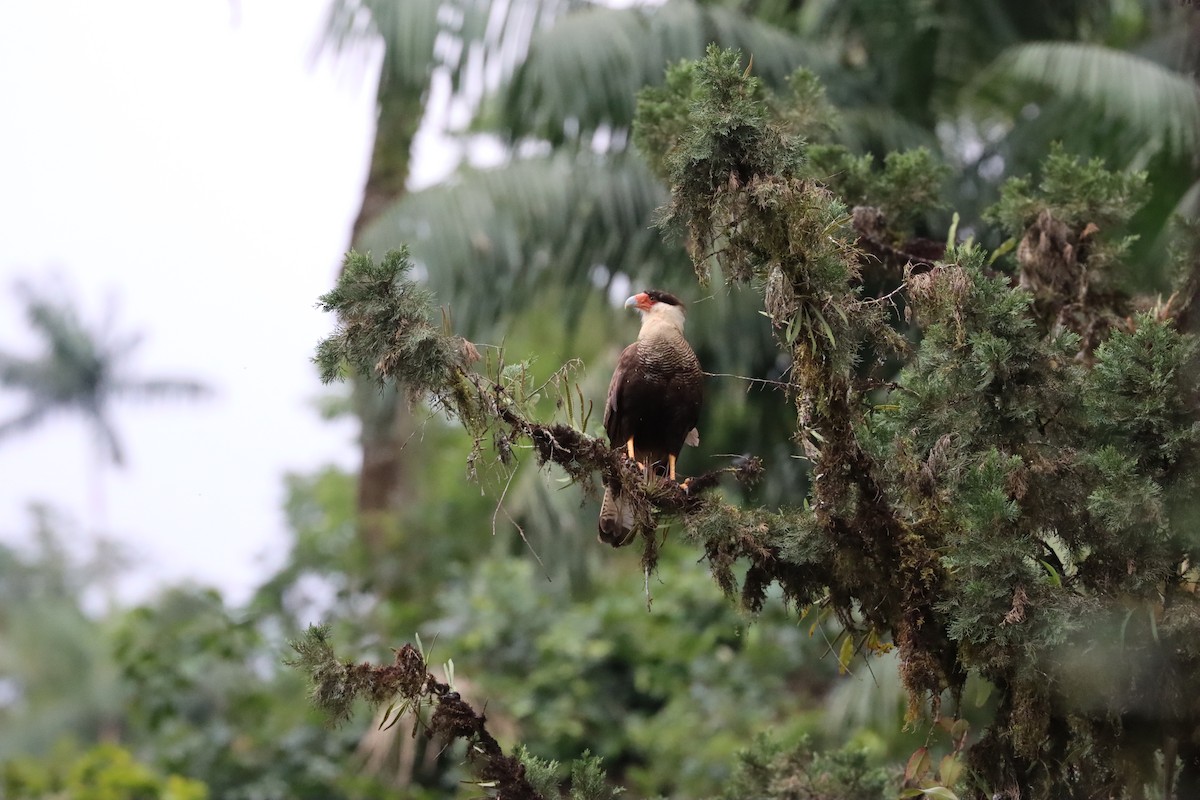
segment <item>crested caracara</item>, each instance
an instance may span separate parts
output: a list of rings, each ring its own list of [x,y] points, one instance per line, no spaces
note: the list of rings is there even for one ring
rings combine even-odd
[[[680,300],[665,291],[648,290],[627,299],[624,306],[635,309],[642,315],[642,325],[637,340],[622,352],[610,383],[604,415],[604,424],[611,446],[621,448],[642,467],[647,478],[652,473],[675,480],[675,461],[684,444],[697,445],[700,439],[696,429],[703,396],[703,377],[697,357],[683,335],[685,309]],[[599,539],[615,547],[627,544],[633,539],[634,517],[632,508],[622,500],[620,483],[614,481],[606,486],[599,519]]]

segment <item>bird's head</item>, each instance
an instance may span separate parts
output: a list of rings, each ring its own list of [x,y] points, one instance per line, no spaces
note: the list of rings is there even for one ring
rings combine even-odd
[[[639,312],[642,316],[644,326],[653,322],[661,321],[683,330],[686,310],[682,302],[672,294],[658,290],[650,289],[629,297],[624,304],[626,308],[632,308]]]

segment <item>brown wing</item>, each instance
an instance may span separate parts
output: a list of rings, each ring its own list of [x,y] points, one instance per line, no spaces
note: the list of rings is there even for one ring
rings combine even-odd
[[[623,446],[632,433],[623,415],[624,409],[628,401],[624,394],[628,377],[634,374],[638,363],[638,342],[634,342],[625,348],[618,360],[609,387],[604,414],[604,425],[611,447]]]

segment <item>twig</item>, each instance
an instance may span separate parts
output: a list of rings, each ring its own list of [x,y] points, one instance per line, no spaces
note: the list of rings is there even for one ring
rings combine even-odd
[[[496,523],[498,514],[502,509],[509,521],[514,525],[523,541],[540,566],[545,570],[545,566],[542,560],[527,538],[523,528],[512,516],[504,506],[504,500],[511,485],[512,481],[516,474],[515,469],[510,474],[493,513],[492,522],[492,535],[496,536]],[[551,581],[550,576],[546,573],[547,580]]]
[[[775,387],[787,389],[792,388],[792,384],[768,379],[755,378],[727,373],[721,373],[703,372],[702,374],[708,377],[723,377],[739,379],[751,383],[758,383]]]

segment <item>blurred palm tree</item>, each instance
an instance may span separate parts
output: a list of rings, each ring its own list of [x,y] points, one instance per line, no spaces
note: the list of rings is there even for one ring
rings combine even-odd
[[[197,381],[179,378],[144,378],[128,374],[125,365],[143,341],[143,334],[119,334],[113,330],[111,319],[98,328],[89,328],[70,301],[54,299],[24,282],[15,287],[32,334],[40,341],[40,352],[31,358],[0,349],[0,386],[26,395],[25,410],[0,424],[0,439],[37,427],[58,413],[79,414],[91,429],[100,461],[118,466],[125,465],[125,451],[110,414],[115,402],[128,400],[143,401],[167,398],[196,399],[209,394],[209,388]]]
[[[509,61],[541,19],[569,5],[573,0],[514,0],[510,3],[470,0],[452,3],[442,0],[334,0],[327,19],[325,43],[336,51],[382,49],[376,98],[376,133],[362,202],[352,229],[351,247],[364,251],[374,246],[365,240],[364,231],[381,213],[406,195],[415,138],[428,108],[437,78],[448,90],[442,103],[469,102],[484,90],[483,77]],[[354,404],[362,425],[361,438],[362,457],[358,483],[359,531],[369,551],[377,556],[385,550],[391,529],[391,513],[405,504],[406,468],[403,454],[414,425],[401,397],[394,391],[359,382],[355,383]],[[392,242],[376,249],[385,250],[399,242]]]
[[[0,349],[0,387],[24,394],[24,407],[16,415],[0,423],[0,440],[38,427],[57,414],[79,415],[92,433],[96,465],[94,474],[93,501],[98,524],[103,522],[103,501],[100,488],[100,473],[106,465],[124,466],[125,450],[111,415],[117,402],[165,399],[197,399],[210,393],[201,382],[180,378],[147,378],[129,374],[126,365],[143,341],[141,333],[123,334],[116,332],[111,316],[97,328],[89,327],[71,301],[50,296],[46,291],[21,282],[14,287],[30,329],[39,344],[39,352],[31,357]]]

